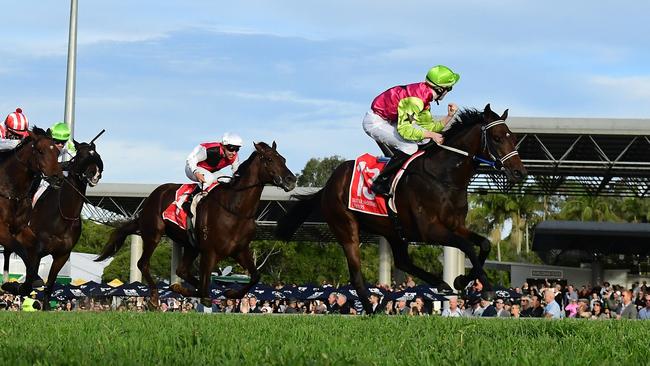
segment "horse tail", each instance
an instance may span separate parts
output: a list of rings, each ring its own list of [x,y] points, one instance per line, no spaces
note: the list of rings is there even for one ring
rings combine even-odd
[[[314,210],[319,209],[323,191],[322,189],[317,192],[310,195],[294,196],[300,201],[292,207],[285,215],[278,220],[275,235],[280,240],[285,241],[289,241],[298,229],[307,219]]]
[[[121,248],[124,244],[126,237],[133,234],[137,233],[139,229],[139,222],[138,218],[131,220],[126,222],[117,228],[113,230],[110,237],[108,243],[104,247],[100,255],[93,261],[99,262],[104,260],[110,257],[115,255]]]

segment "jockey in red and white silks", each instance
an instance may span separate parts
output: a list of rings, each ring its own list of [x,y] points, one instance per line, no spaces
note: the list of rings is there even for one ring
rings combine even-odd
[[[6,150],[15,148],[19,143],[23,139],[28,135],[28,131],[29,125],[27,117],[22,113],[22,109],[17,108],[15,112],[10,113],[5,119],[4,123],[0,124],[0,150]]]
[[[191,180],[200,183],[201,188],[205,189],[213,183],[217,181],[229,181],[231,177],[225,174],[219,174],[218,171],[230,165],[234,175],[239,165],[239,160],[238,151],[242,144],[242,139],[237,134],[225,133],[222,138],[221,142],[212,142],[202,143],[195,147],[187,158],[185,170],[186,176]]]

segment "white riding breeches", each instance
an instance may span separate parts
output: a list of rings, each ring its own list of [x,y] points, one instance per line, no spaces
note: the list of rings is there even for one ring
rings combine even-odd
[[[409,155],[413,154],[418,151],[418,146],[428,143],[431,139],[425,139],[419,142],[406,140],[399,135],[396,127],[376,114],[372,110],[367,112],[363,119],[362,125],[365,132],[372,138],[377,141],[385,144],[392,148],[397,149]],[[414,125],[417,129],[422,127]]]

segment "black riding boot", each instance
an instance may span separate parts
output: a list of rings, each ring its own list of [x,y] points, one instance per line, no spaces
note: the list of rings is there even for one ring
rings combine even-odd
[[[183,204],[182,206],[184,211],[187,213],[188,219],[191,219],[192,217],[191,209],[191,205],[195,195],[200,192],[201,192],[201,185],[200,183],[195,186],[194,190],[189,193],[187,199]]]
[[[379,194],[386,195],[390,193],[390,182],[391,178],[394,174],[410,156],[409,155],[398,150],[383,169],[380,174],[375,180],[372,185],[371,189],[374,193]]]

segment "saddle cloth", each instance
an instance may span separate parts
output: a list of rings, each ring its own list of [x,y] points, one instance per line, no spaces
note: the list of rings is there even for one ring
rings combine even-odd
[[[395,176],[391,183],[388,205],[386,197],[380,195],[376,195],[370,188],[373,182],[387,163],[388,159],[384,157],[377,157],[367,153],[360,156],[355,160],[352,178],[349,189],[348,204],[348,208],[352,210],[378,216],[388,216],[388,207],[396,214],[397,210],[393,199],[396,188],[405,170],[411,162],[424,153],[424,151],[418,151],[409,158]]]
[[[187,221],[188,213],[183,209],[183,205],[188,199],[191,192],[193,192],[198,183],[188,183],[180,186],[175,193],[175,200],[162,212],[162,218],[175,224],[179,227],[184,230],[188,229]],[[191,210],[194,212],[199,201],[210,191],[220,183],[216,182],[212,184],[205,190],[196,194],[191,205]],[[196,216],[194,213],[192,217],[194,221]]]

